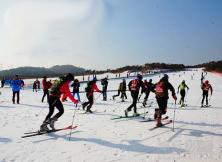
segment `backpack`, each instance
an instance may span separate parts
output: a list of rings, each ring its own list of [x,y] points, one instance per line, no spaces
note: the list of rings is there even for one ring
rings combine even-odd
[[[155,93],[157,97],[164,97],[164,86],[165,86],[163,81],[161,81],[157,83],[155,89]]]
[[[51,94],[59,94],[60,92],[59,93],[60,86],[64,83],[65,79],[65,77],[60,77],[58,78],[60,79],[56,80],[55,81],[50,89]]]
[[[92,91],[92,87],[93,83],[91,80],[90,82],[88,82],[86,87],[85,88],[85,92],[91,92]]]
[[[130,87],[131,91],[137,91],[138,89],[138,80],[136,79],[134,80],[132,80],[131,85]]]

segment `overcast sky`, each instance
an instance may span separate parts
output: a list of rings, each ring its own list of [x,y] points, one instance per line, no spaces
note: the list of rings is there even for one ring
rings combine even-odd
[[[222,0],[0,0],[0,69],[5,69],[22,66],[38,66],[49,67],[55,65],[70,64],[89,69],[97,69],[97,70],[120,67],[127,65],[142,64],[152,62],[179,63],[190,65],[216,60],[222,60]]]

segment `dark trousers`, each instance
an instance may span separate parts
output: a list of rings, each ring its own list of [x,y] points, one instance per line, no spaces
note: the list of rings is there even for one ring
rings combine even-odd
[[[113,99],[114,98],[120,95],[120,90],[118,90],[118,94],[117,95],[113,95]]]
[[[137,113],[137,106],[136,106],[138,98],[139,92],[140,91],[131,91],[131,95],[133,100],[133,102],[127,109],[127,111],[131,111],[131,110],[134,106],[134,113]]]
[[[181,97],[180,102],[181,103],[183,104],[184,102],[185,94],[186,94],[185,90],[181,90],[180,93]]]
[[[203,91],[203,96],[201,104],[203,105],[205,99],[206,97],[206,105],[208,105],[208,91]]]
[[[61,102],[59,97],[51,96],[49,96],[49,112],[46,117],[45,120],[46,122],[49,118],[50,119],[54,112],[55,107],[57,108],[59,112],[55,115],[54,116],[53,118],[57,118],[58,119],[64,112],[64,110],[62,102]]]
[[[103,95],[103,100],[106,101],[107,99],[107,89],[103,89],[102,93]]]
[[[88,95],[87,96],[88,101],[83,103],[82,106],[85,107],[87,106],[87,110],[85,111],[89,111],[91,108],[93,104],[93,95],[86,94]]]
[[[150,92],[151,91],[146,91],[145,94],[144,101],[146,102],[149,96]]]
[[[19,105],[20,97],[20,91],[13,91],[13,95],[12,100],[14,104],[15,102],[15,95],[17,95],[17,102]]]
[[[121,91],[121,97],[123,101],[124,97],[125,97],[126,100],[127,98],[127,96],[125,91]]]
[[[48,89],[44,90],[43,89],[43,93],[44,93],[42,97],[42,103],[44,100],[45,96],[47,96],[47,103],[49,100],[49,93]]]
[[[163,97],[160,97],[156,98],[159,108],[160,113],[162,114],[166,114],[167,110],[167,106],[168,98]]]

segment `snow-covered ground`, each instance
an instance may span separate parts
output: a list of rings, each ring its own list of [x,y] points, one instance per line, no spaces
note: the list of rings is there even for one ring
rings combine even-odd
[[[70,125],[72,121],[73,115],[76,112],[74,124],[78,126],[72,133],[69,141],[69,135],[70,131],[62,131],[24,139],[20,137],[26,132],[37,130],[48,112],[48,107],[47,103],[41,103],[42,91],[35,93],[30,89],[21,90],[21,100],[19,105],[11,103],[11,97],[12,93],[10,88],[5,88],[1,89],[0,104],[0,162],[9,162],[13,161],[18,162],[111,162],[119,161],[130,162],[194,162],[222,162],[222,123],[221,119],[222,109],[221,101],[222,87],[222,77],[208,72],[207,78],[214,88],[213,95],[210,99],[211,108],[200,108],[201,96],[200,81],[201,71],[185,71],[187,72],[169,73],[170,81],[176,89],[181,81],[185,79],[187,84],[190,88],[187,94],[186,103],[188,106],[184,108],[176,107],[175,132],[172,131],[172,124],[150,131],[149,129],[155,126],[155,122],[140,122],[142,117],[114,120],[110,120],[117,115],[123,115],[124,110],[130,105],[132,100],[128,91],[127,93],[128,97],[127,102],[122,103],[117,96],[116,101],[111,100],[112,96],[115,92],[108,93],[108,101],[102,101],[102,96],[95,92],[95,103],[92,109],[96,113],[92,114],[84,114],[82,110],[75,110],[75,105],[68,101],[64,103],[65,111],[64,115],[57,121],[56,126],[58,128],[64,127]],[[150,93],[149,102],[153,102],[152,107],[145,109],[149,111],[146,117],[153,117],[154,110],[157,106],[154,94]],[[171,96],[168,102],[168,110],[167,115],[173,119],[175,105]],[[109,80],[109,90],[117,89],[121,80]],[[138,102],[138,112],[143,114],[144,110],[139,107],[143,104]],[[152,76],[153,81],[156,82],[160,79],[160,75]],[[86,95],[81,93],[81,100],[84,101]],[[82,85],[80,90],[84,90],[85,85]],[[190,77],[194,73],[193,81]],[[99,81],[97,86],[101,87]]]

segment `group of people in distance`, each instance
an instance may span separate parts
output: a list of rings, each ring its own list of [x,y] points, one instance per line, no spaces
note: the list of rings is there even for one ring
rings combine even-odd
[[[62,102],[66,100],[67,96],[76,106],[80,102],[81,102],[80,98],[79,93],[80,82],[70,73],[52,82],[48,81],[46,76],[43,77],[42,84],[43,94],[41,102],[44,102],[45,95],[47,97],[47,101],[49,105],[49,111],[40,127],[40,131],[44,132],[49,130],[48,125],[53,129],[55,129],[54,126],[55,122],[61,117],[64,112],[64,108]],[[126,117],[128,117],[128,113],[133,109],[134,113],[133,116],[137,116],[141,115],[137,113],[137,103],[140,98],[139,93],[141,89],[141,94],[145,93],[145,97],[143,103],[144,108],[147,104],[147,102],[150,92],[155,93],[156,103],[157,101],[158,108],[155,109],[154,117],[157,126],[162,126],[161,119],[162,115],[166,114],[167,110],[167,105],[169,97],[168,91],[170,90],[172,97],[175,101],[175,105],[177,98],[176,93],[174,88],[169,81],[169,77],[166,73],[157,83],[153,84],[151,79],[143,81],[143,76],[139,73],[136,78],[131,80],[128,84],[128,88],[131,94],[132,99],[132,103],[124,112]],[[100,90],[96,84],[97,79],[94,76],[93,80],[89,81],[85,87],[85,91],[88,101],[81,103],[84,110],[89,113],[92,113],[91,108],[94,102],[93,93],[96,92],[103,94],[103,101],[107,101],[107,96],[108,78],[101,79],[102,90]],[[213,90],[208,80],[204,81],[201,77],[201,87],[203,92],[201,104],[201,107],[208,106],[208,94],[210,90],[212,95]],[[22,84],[24,85],[18,77],[17,74],[11,83],[13,94],[12,100],[15,105],[15,97],[17,94],[17,102],[19,105],[19,94]],[[186,89],[189,90],[189,88],[186,84],[184,79],[178,87],[177,93],[181,92],[180,93],[181,97],[179,103],[181,107],[185,106],[185,99]],[[121,94],[121,100],[124,102],[127,97],[126,93],[127,87],[126,81],[124,78],[119,85],[118,94],[112,96],[113,100]],[[59,110],[57,114],[53,115],[55,107]],[[73,88],[73,92],[71,93],[69,87],[70,83]],[[206,98],[206,105],[204,105],[204,101]]]

